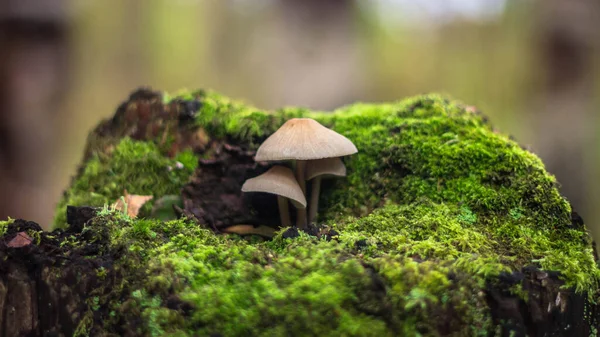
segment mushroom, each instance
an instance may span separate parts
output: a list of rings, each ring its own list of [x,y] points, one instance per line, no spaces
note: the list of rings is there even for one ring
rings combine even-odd
[[[320,188],[322,178],[335,177],[341,177],[346,176],[346,168],[339,157],[329,158],[311,161],[307,164],[305,180],[308,181],[312,179],[312,183],[308,219],[308,223],[312,223],[315,218],[318,211],[318,207]]]
[[[270,161],[295,160],[295,172],[296,178],[304,195],[306,194],[305,175],[305,169],[307,161],[335,157],[340,157],[356,153],[358,150],[350,140],[332,130],[325,127],[313,119],[305,118],[294,118],[287,121],[260,146],[255,157],[256,161]],[[297,220],[297,227],[306,228],[306,209],[299,209]]]
[[[299,185],[294,176],[292,170],[286,167],[277,165],[272,167],[266,172],[259,176],[247,180],[242,187],[242,192],[264,192],[277,195],[279,209],[281,222],[283,226],[287,227],[291,226],[291,222],[289,213],[287,197],[297,209],[306,211],[306,199]]]

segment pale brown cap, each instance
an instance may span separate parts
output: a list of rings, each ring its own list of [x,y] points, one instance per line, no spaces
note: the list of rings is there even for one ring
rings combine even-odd
[[[242,187],[242,192],[262,192],[274,194],[288,198],[293,203],[296,208],[306,208],[306,199],[291,169],[283,166],[274,166],[263,174],[259,176],[247,180]]]
[[[346,176],[346,168],[342,161],[338,156],[334,158],[328,158],[317,160],[307,162],[305,174],[305,180],[310,180],[318,176],[337,176],[341,177]]]
[[[256,161],[263,161],[292,160],[312,160],[325,158],[338,157],[354,154],[359,151],[350,140],[334,131],[325,127],[313,119],[305,118],[294,118],[287,121],[260,146],[256,155]]]

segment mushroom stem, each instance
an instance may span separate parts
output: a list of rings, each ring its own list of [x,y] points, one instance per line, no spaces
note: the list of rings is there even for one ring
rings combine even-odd
[[[306,187],[305,176],[306,162],[308,161],[302,160],[297,160],[296,162],[296,166],[295,175],[299,185],[303,193],[306,195]]]
[[[280,216],[281,223],[283,227],[291,227],[291,221],[289,213],[288,202],[287,198],[286,198],[282,196],[278,195],[277,198]]]
[[[321,176],[316,176],[312,181],[312,185],[310,201],[308,220],[308,223],[313,223],[316,217],[318,211],[319,195],[320,194]]]
[[[305,176],[306,160],[297,160],[296,162],[295,177],[305,197],[306,195],[306,187]],[[303,229],[307,228],[306,216],[307,216],[306,212],[306,208],[302,209],[297,209],[297,216],[296,227]]]

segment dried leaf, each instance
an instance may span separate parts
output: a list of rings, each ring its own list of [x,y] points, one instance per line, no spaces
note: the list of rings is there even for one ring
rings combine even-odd
[[[466,106],[465,108],[465,112],[466,111],[470,113],[477,113],[478,110],[476,106]]]
[[[148,196],[129,194],[125,189],[123,197],[119,198],[113,205],[114,208],[120,211],[124,212],[126,211],[128,215],[132,218],[137,217],[142,206],[147,202],[153,198],[153,196]]]
[[[25,232],[20,232],[6,245],[9,247],[16,248],[20,248],[26,246],[28,246],[34,240]]]
[[[265,237],[272,238],[275,233],[275,229],[271,227],[261,225],[256,227],[249,225],[235,225],[222,229],[223,232],[228,233],[243,235],[251,235],[251,234],[264,236]]]

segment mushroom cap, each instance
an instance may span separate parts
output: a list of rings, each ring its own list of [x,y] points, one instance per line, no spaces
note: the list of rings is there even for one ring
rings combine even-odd
[[[301,209],[306,208],[306,199],[291,169],[278,165],[273,167],[261,175],[247,180],[242,187],[242,192],[262,192],[269,193],[288,198],[293,203],[295,207]]]
[[[338,156],[333,158],[328,158],[317,160],[307,162],[305,174],[305,180],[310,180],[318,176],[337,176],[341,177],[346,176],[346,168],[342,161]]]
[[[260,161],[297,160],[312,160],[325,158],[338,157],[354,154],[358,151],[354,144],[347,138],[330,129],[325,127],[313,119],[305,118],[294,118],[287,121],[260,146],[257,152],[255,160]]]

